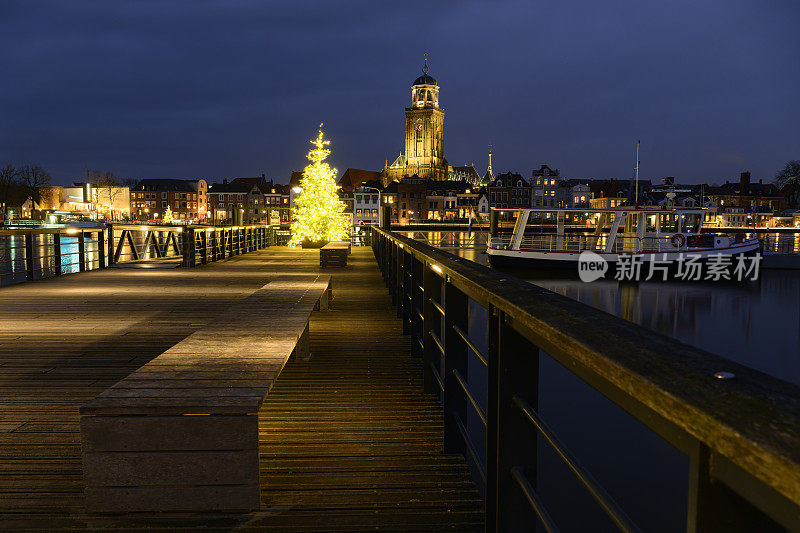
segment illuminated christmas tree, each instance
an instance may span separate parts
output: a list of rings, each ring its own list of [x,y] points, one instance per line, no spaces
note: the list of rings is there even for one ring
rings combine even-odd
[[[332,168],[324,161],[331,151],[325,147],[330,144],[330,140],[323,140],[322,123],[317,138],[311,142],[315,147],[306,156],[313,163],[305,167],[300,183],[300,191],[295,200],[294,220],[291,227],[292,232],[291,245],[298,245],[304,242],[311,243],[342,240],[349,236],[349,222],[344,214],[345,204],[339,199],[338,192],[339,188],[335,181],[336,169]]]
[[[172,223],[174,219],[170,206],[167,206],[165,213],[164,211],[163,222],[166,223]]]

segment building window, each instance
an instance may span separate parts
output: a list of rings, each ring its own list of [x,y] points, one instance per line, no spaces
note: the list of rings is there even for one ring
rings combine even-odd
[[[164,201],[162,201],[162,208],[166,208],[168,206],[168,202]]]
[[[361,217],[362,215],[362,211],[361,209],[357,209],[356,212],[356,216]]]
[[[372,209],[372,215],[373,217],[377,217],[378,215],[378,210],[376,209]]]

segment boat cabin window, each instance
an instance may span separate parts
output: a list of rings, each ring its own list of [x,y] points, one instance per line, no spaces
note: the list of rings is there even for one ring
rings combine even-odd
[[[679,231],[678,225],[679,221],[679,215],[675,214],[660,214],[661,222],[661,233],[675,233]]]
[[[655,233],[657,229],[656,223],[657,221],[657,215],[646,215],[645,218],[645,232],[650,233]]]
[[[692,233],[696,234],[700,232],[700,227],[702,220],[702,215],[694,213],[690,213],[681,215],[681,228],[684,233]]]

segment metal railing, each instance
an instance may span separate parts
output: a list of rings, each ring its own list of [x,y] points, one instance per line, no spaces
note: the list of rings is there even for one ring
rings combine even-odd
[[[636,525],[563,444],[538,413],[540,356],[551,357],[624,410],[689,458],[687,532],[722,532],[800,530],[800,388],[504,274],[386,230],[374,228],[373,250],[406,333],[413,335],[412,353],[423,358],[425,391],[439,394],[445,414],[444,453],[462,453],[473,467],[474,477],[485,497],[487,531],[528,531],[532,513],[548,532],[558,530],[537,491],[538,441],[546,442],[620,531],[639,531]],[[470,389],[468,368],[485,368],[486,403],[482,405]],[[478,312],[485,315],[484,349],[479,348],[468,328]],[[485,427],[485,442],[479,443],[469,427]],[[735,374],[735,379],[720,379],[722,370]]]
[[[83,227],[0,229],[0,286],[103,268],[117,264],[170,258],[181,259],[184,266],[194,266],[274,245],[285,245],[289,237],[288,229],[275,226],[253,226],[225,227],[110,224],[106,226]]]
[[[267,226],[229,226],[225,227],[187,227],[185,231],[182,266],[192,267],[262,249],[275,244],[275,230]]]
[[[533,234],[525,234],[520,241],[520,250],[552,252],[565,252],[578,253],[584,251],[604,252],[608,241],[608,234],[595,235],[569,234],[560,235],[552,234],[537,235]],[[653,237],[649,236],[642,238],[618,235],[615,239],[611,249],[611,253],[645,253],[674,252],[686,249],[686,239],[673,243],[670,236]],[[488,238],[488,246],[503,249],[509,248],[513,240],[511,236],[503,235]]]
[[[107,228],[109,257],[107,261],[109,265],[145,260],[168,258],[176,258],[182,255],[183,232],[187,226],[144,225],[128,224],[109,224]]]
[[[420,241],[441,249],[486,249],[489,232],[476,230],[469,232],[465,230],[453,231],[434,231],[424,230],[404,231],[398,228],[398,231],[415,240]]]
[[[106,227],[102,226],[95,227],[49,228],[0,229],[0,286],[19,282],[30,281],[77,272],[81,272],[105,267],[107,263],[105,248]]]

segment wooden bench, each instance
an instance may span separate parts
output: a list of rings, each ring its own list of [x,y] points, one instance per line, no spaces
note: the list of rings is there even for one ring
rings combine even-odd
[[[86,503],[88,512],[112,513],[146,511],[255,511],[260,507],[258,409],[288,359],[309,356],[308,324],[313,309],[327,310],[332,292],[330,275],[280,276],[83,406],[80,421]]]
[[[343,267],[347,265],[347,257],[351,250],[351,246],[349,242],[337,241],[332,241],[320,248],[320,266],[324,268],[328,266],[341,266]]]

